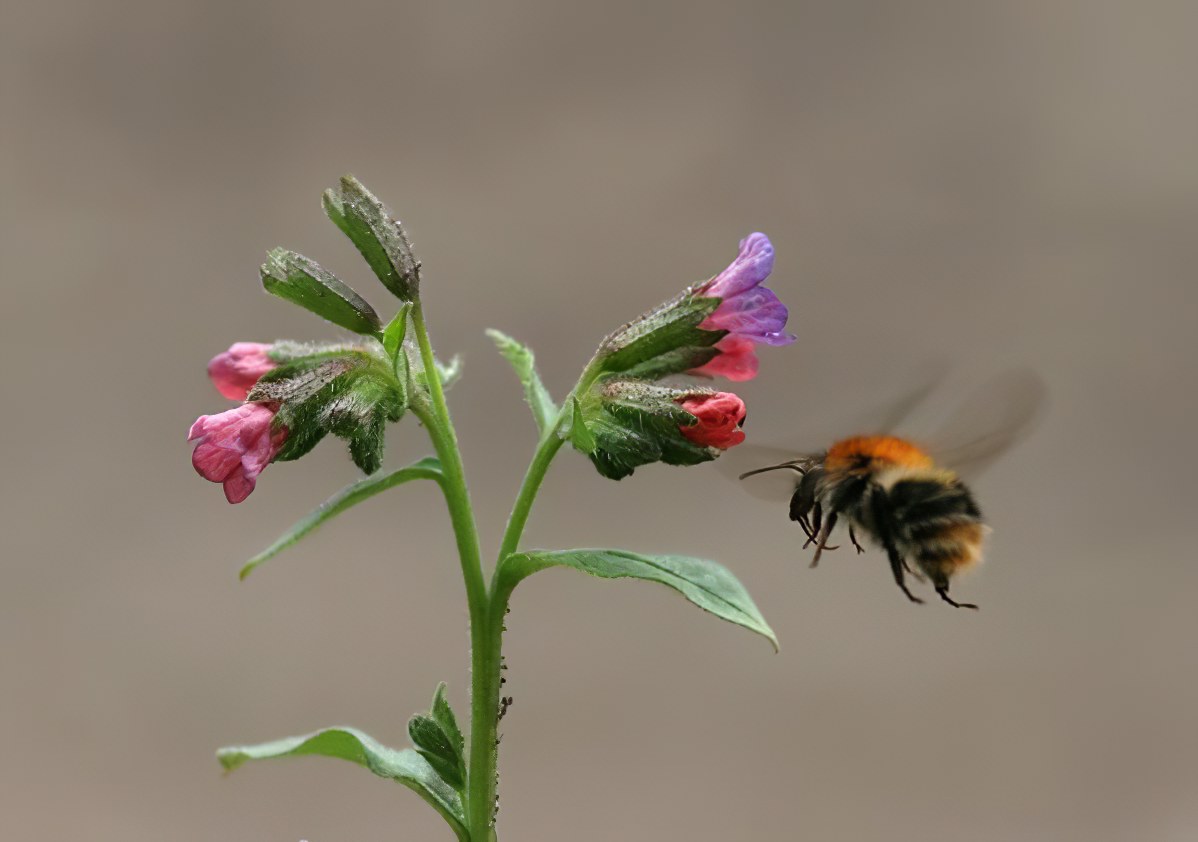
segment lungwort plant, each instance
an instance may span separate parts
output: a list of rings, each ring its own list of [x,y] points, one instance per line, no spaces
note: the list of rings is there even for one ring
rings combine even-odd
[[[602,578],[633,578],[666,585],[709,613],[758,633],[777,646],[773,633],[744,588],[728,570],[711,560],[675,555],[651,555],[623,549],[526,550],[520,541],[540,486],[555,456],[567,444],[590,459],[601,476],[618,481],[651,462],[687,467],[712,460],[744,439],[745,404],[737,395],[705,386],[716,376],[742,382],[757,375],[756,344],[784,345],[795,339],[785,332],[787,309],[764,283],[773,266],[773,248],[763,233],[750,234],[727,269],[622,326],[603,339],[571,390],[558,402],[542,384],[529,348],[496,330],[488,334],[516,372],[540,436],[488,576],[445,392],[459,374],[456,360],[444,364],[433,352],[421,298],[421,268],[404,228],[387,207],[350,175],[324,194],[324,211],[358,250],[399,306],[386,322],[369,302],[317,262],[284,248],[271,251],[260,272],[264,288],[353,334],[328,344],[239,342],[210,361],[208,372],[220,395],[241,402],[235,408],[199,418],[190,429],[194,467],[203,478],[221,483],[230,504],[248,498],[268,464],[301,458],[329,434],[344,441],[363,478],[341,490],[244,566],[242,577],[328,520],[367,498],[405,483],[427,479],[439,489],[449,510],[469,609],[471,643],[469,728],[463,730],[440,685],[427,711],[408,722],[411,748],[393,749],[352,728],[333,728],[270,742],[221,749],[218,759],[230,771],[248,761],[300,755],[321,755],[349,760],[412,789],[442,816],[458,839],[485,842],[496,839],[498,722],[508,704],[501,696],[503,623],[510,597],[522,580],[546,568],[568,567]],[[402,469],[383,469],[384,429],[411,413],[431,439],[434,454]]]

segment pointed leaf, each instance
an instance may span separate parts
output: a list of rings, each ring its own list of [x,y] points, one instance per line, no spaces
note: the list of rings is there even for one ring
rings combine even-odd
[[[349,508],[385,490],[415,479],[441,480],[441,469],[439,461],[432,457],[427,457],[407,467],[388,472],[372,474],[342,489],[293,526],[269,547],[249,560],[242,568],[239,578],[244,579],[259,565],[296,543],[325,522]]]
[[[416,259],[404,228],[387,207],[350,174],[341,179],[338,187],[325,191],[322,204],[328,216],[350,239],[386,288],[403,301],[414,301],[418,292],[420,265]]]
[[[384,746],[365,733],[353,728],[335,728],[261,744],[222,748],[216,754],[225,770],[232,771],[248,761],[307,755],[318,755],[343,759],[365,767],[378,776],[396,781],[412,789],[442,815],[461,840],[468,839],[460,796],[442,780],[419,754],[411,749],[397,750]]]
[[[639,378],[652,381],[674,374],[689,372],[700,367],[709,362],[721,353],[718,349],[712,346],[685,346],[665,353],[633,366],[621,373],[625,376]]]
[[[464,751],[464,738],[457,722],[456,717],[446,697],[446,685],[444,681],[437,686],[431,707],[431,713],[461,755]]]
[[[277,247],[269,253],[267,262],[262,265],[260,273],[265,290],[277,296],[292,302],[339,326],[360,334],[378,336],[382,326],[378,315],[370,305],[354,291],[317,263],[297,253]]]
[[[462,356],[456,353],[447,363],[438,359],[434,359],[437,374],[441,382],[442,389],[447,390],[452,387],[461,376],[463,368]],[[418,354],[412,354],[412,378],[415,384],[420,389],[428,391],[428,378]]]
[[[517,583],[534,572],[556,566],[571,567],[601,578],[633,578],[661,583],[679,592],[694,604],[718,617],[746,628],[763,636],[778,648],[776,637],[742,584],[726,568],[711,560],[675,555],[644,555],[616,549],[575,549],[562,551],[532,551],[510,555],[502,560],[497,577],[499,587],[510,593]]]
[[[409,735],[418,753],[427,761],[446,783],[460,792],[465,788],[465,770],[462,755],[453,744],[451,739],[433,717],[421,714],[417,714],[410,719],[408,725]]]
[[[685,371],[701,348],[712,346],[728,332],[723,330],[709,331],[697,327],[720,305],[721,299],[695,295],[693,288],[625,325],[607,337],[600,346],[598,353],[603,360],[603,370],[609,372],[637,372],[637,376],[656,378]]]
[[[463,362],[462,358],[459,354],[455,354],[448,362],[442,362],[439,360],[435,360],[435,364],[442,384],[443,389],[449,389],[460,379],[463,369]]]
[[[490,329],[485,332],[496,345],[501,354],[509,363],[515,371],[525,390],[525,398],[531,409],[539,430],[543,433],[547,427],[551,425],[557,416],[558,408],[536,372],[534,353],[525,345],[497,330]]]
[[[395,359],[406,335],[408,316],[412,307],[412,304],[404,304],[388,324],[383,333],[383,342],[385,350],[390,358]]]
[[[577,397],[571,396],[566,421],[563,425],[562,437],[569,439],[575,448],[584,453],[590,454],[594,452],[597,446],[596,441],[587,426],[583,411]]]

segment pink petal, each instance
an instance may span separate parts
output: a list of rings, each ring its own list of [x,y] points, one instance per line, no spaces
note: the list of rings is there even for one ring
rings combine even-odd
[[[758,374],[759,364],[752,340],[735,334],[729,334],[714,345],[722,353],[690,373],[709,376],[721,376],[735,382],[741,382],[753,379]]]
[[[210,416],[205,415],[199,417],[190,428],[188,433],[187,440],[191,441],[203,435],[207,432],[207,421]]]
[[[243,470],[238,469],[224,481],[224,491],[227,501],[233,505],[244,501],[256,487],[256,479],[246,475]]]
[[[244,400],[252,388],[263,375],[276,367],[276,363],[268,355],[271,346],[263,343],[239,342],[231,346],[228,350],[217,355],[209,362],[207,371],[215,386],[222,395],[233,400]]]
[[[248,403],[219,414],[201,417],[193,425],[189,437],[198,440],[191,460],[198,473],[211,481],[224,483],[226,496],[233,503],[243,501],[255,487],[256,478],[278,453],[287,437],[286,429],[272,431],[271,427],[278,407],[268,404]]]
[[[192,464],[196,471],[207,480],[214,482],[222,482],[235,470],[239,469],[241,464],[241,452],[235,449],[227,448],[210,442],[204,441],[197,446],[192,456]]]

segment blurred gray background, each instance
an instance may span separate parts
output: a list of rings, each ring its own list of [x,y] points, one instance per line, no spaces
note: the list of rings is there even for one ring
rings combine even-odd
[[[647,468],[616,485],[569,452],[555,465],[525,542],[537,546],[605,545],[717,557],[741,575],[779,634],[783,651],[694,609],[665,588],[556,571],[533,578],[516,594],[507,645],[514,708],[503,724],[500,836],[505,840],[1191,840],[1198,836],[1198,573],[1193,547],[1198,147],[1194,5],[1183,3],[560,3],[6,2],[0,29],[0,177],[5,379],[0,602],[0,835],[9,840],[444,840],[441,821],[410,792],[342,762],[308,758],[219,775],[214,748],[351,723],[394,745],[442,679],[461,710],[468,681],[466,611],[447,521],[431,487],[409,486],[370,501],[239,585],[238,564],[356,473],[336,442],[300,462],[270,467],[249,502],[235,508],[191,470],[185,432],[195,416],[227,408],[203,374],[206,360],[235,341],[328,337],[330,328],[260,290],[255,272],[267,248],[283,244],[320,260],[385,309],[388,297],[319,208],[320,191],[354,172],[406,219],[426,268],[426,304],[438,350],[464,352],[467,374],[451,394],[485,541],[493,548],[535,437],[513,378],[481,332],[493,325],[535,345],[548,385],[561,396],[604,332],[727,263],[746,232],[769,232],[779,255],[771,286],[790,304],[798,345],[764,353],[761,378],[743,387],[754,441],[805,443],[804,430],[851,418],[926,358],[948,354],[963,387],[1009,365],[1031,365],[1052,389],[1047,421],[975,487],[995,527],[986,568],[956,585],[980,614],[906,603],[878,555],[833,554],[813,572],[783,511],[745,495],[712,468]],[[428,451],[415,424],[405,422],[390,438],[391,466]]]

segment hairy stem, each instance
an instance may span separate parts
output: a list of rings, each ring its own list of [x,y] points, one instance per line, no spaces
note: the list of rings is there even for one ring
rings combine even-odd
[[[504,558],[516,551],[537,495],[552,461],[565,442],[558,434],[558,429],[573,395],[581,388],[587,388],[596,376],[597,366],[593,361],[584,371],[579,383],[566,399],[553,422],[546,426],[523,480],[503,535],[491,585],[487,619],[486,649],[480,658],[475,652],[474,671],[475,701],[481,701],[482,711],[491,715],[472,721],[470,785],[471,828],[480,827],[474,823],[483,803],[489,806],[492,821],[497,797],[498,714],[503,680],[502,635],[511,589],[501,589],[498,582],[498,572]],[[489,835],[476,838],[488,841],[494,839],[494,830],[488,826]]]
[[[504,558],[517,550],[533,504],[551,462],[566,441],[558,435],[558,429],[574,396],[590,387],[599,373],[600,362],[596,357],[587,365],[575,386],[562,402],[562,407],[551,424],[547,425],[523,481],[504,533],[497,561],[497,566]]]
[[[488,620],[488,592],[482,568],[478,534],[467,488],[459,449],[423,316],[422,306],[418,301],[412,311],[412,319],[431,399],[431,409],[414,406],[413,411],[426,426],[443,469],[442,486],[456,539],[469,607],[472,664],[470,755],[466,810],[471,839],[480,842],[493,838],[491,827],[495,770],[494,724],[497,717],[497,690],[487,678],[498,671],[500,637]]]
[[[442,485],[455,532],[470,609],[471,633],[471,720],[466,803],[467,824],[472,842],[495,842],[494,820],[497,803],[497,761],[498,727],[503,666],[502,637],[510,590],[486,585],[482,569],[477,530],[468,494],[460,454],[424,321],[420,302],[413,307],[412,319],[431,398],[431,408],[416,406],[412,408],[428,429],[444,471]],[[592,359],[552,424],[546,427],[522,483],[501,542],[496,571],[504,558],[517,550],[535,499],[553,459],[564,443],[557,431],[572,396],[580,389],[587,389],[598,373],[598,362]]]
[[[560,412],[556,421],[547,427],[527,471],[507,524],[498,556],[499,561],[517,550],[534,501],[552,460],[565,442],[557,435],[557,427],[561,417]]]
[[[509,594],[492,586],[482,634],[472,636],[472,713],[469,770],[468,818],[473,840],[490,842],[496,838],[493,825],[497,801],[498,726],[503,669],[502,638]],[[538,490],[552,459],[563,443],[556,433],[556,423],[546,429],[525,477],[507,526],[499,556],[500,560],[513,551],[518,543]]]

